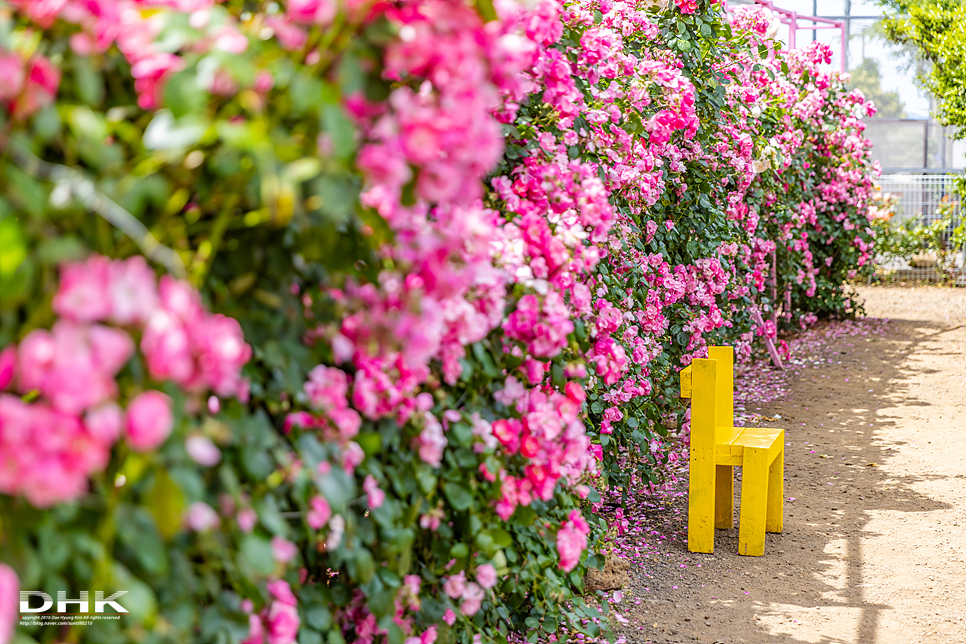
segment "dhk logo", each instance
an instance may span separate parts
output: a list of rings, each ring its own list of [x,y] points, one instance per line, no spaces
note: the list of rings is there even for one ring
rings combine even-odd
[[[44,613],[50,610],[54,603],[52,597],[46,593],[39,591],[20,591],[20,614]],[[58,591],[57,613],[64,614],[68,613],[68,605],[74,605],[78,607],[77,613],[90,613],[89,591],[81,591],[79,599],[68,599],[66,591]],[[129,591],[119,591],[105,598],[103,591],[96,591],[94,601],[94,613],[103,613],[106,606],[111,606],[118,613],[128,613],[129,611],[116,601],[120,597]],[[42,605],[38,607],[31,607],[31,597],[41,597]]]

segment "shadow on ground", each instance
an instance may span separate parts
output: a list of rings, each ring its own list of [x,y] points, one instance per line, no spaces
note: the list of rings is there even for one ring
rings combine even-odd
[[[874,584],[862,563],[878,556],[902,557],[902,553],[886,552],[871,524],[883,514],[907,515],[949,509],[950,505],[916,491],[925,480],[965,477],[923,473],[896,474],[889,462],[916,441],[931,441],[928,427],[902,441],[883,439],[901,423],[909,427],[909,409],[920,407],[924,417],[936,411],[911,389],[935,369],[909,359],[911,355],[959,358],[933,341],[956,330],[932,321],[890,321],[886,335],[849,337],[833,342],[790,382],[788,399],[759,407],[762,415],[782,418],[762,424],[786,429],[785,531],[779,535],[768,534],[763,558],[737,556],[737,529],[716,531],[715,555],[692,554],[686,551],[686,480],[681,489],[647,500],[655,505],[646,512],[642,538],[656,539],[655,531],[670,535],[632,571],[633,584],[618,607],[630,621],[617,631],[629,642],[737,642],[758,644],[804,642],[833,644],[891,642],[881,615],[893,606],[870,600],[868,589]],[[740,483],[736,483],[736,520],[740,509]]]

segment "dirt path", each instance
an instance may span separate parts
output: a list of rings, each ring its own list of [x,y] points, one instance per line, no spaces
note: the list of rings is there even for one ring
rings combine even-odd
[[[754,411],[778,419],[764,424],[786,428],[785,533],[767,536],[764,558],[736,556],[737,530],[717,531],[715,555],[687,554],[685,540],[686,496],[672,493],[654,502],[654,524],[641,530],[657,543],[646,548],[631,572],[633,582],[616,608],[630,621],[619,632],[630,642],[814,643],[847,644],[966,643],[966,291],[934,288],[874,288],[861,289],[869,316],[890,319],[884,334],[846,336],[829,345],[840,353],[816,355],[788,386],[788,396]],[[653,534],[662,530],[671,537],[663,541]]]

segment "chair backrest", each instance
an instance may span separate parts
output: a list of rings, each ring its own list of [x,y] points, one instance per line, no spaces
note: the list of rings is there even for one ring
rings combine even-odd
[[[716,439],[716,427],[717,405],[716,401],[717,361],[710,359],[694,359],[690,365],[681,371],[681,398],[691,398],[690,442],[692,455],[706,449],[714,450]]]
[[[709,359],[716,361],[716,442],[722,442],[728,439],[734,422],[733,387],[733,376],[734,354],[733,346],[713,346],[708,349]]]
[[[691,364],[680,372],[681,386],[681,398],[691,398],[691,446],[703,447],[708,445],[713,450],[716,443],[723,442],[729,438],[734,417],[733,400],[733,348],[726,346],[709,347],[709,359],[694,359]]]

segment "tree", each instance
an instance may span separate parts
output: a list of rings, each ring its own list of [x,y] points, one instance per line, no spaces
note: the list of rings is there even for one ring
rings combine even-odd
[[[878,61],[871,59],[863,59],[859,66],[851,71],[851,80],[849,84],[849,89],[859,89],[867,99],[872,100],[877,108],[876,117],[883,118],[905,118],[905,106],[897,91],[885,91],[881,86],[881,74]]]
[[[918,57],[927,64],[922,67],[919,77],[925,89],[935,96],[937,108],[936,116],[943,125],[966,126],[966,37],[966,5],[960,0],[930,0],[914,2],[899,0],[895,2],[882,2],[887,6],[896,10],[897,14],[885,20],[886,33],[891,42],[915,47]],[[953,135],[959,139],[966,138],[966,128],[961,128]]]

